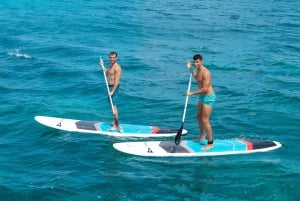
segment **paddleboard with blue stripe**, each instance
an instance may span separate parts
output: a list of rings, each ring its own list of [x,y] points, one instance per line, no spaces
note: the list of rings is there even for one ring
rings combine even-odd
[[[223,139],[215,139],[214,142],[214,146],[212,149],[204,151],[202,149],[206,144],[207,146],[207,141],[202,141],[182,140],[179,145],[175,145],[174,141],[156,141],[134,142],[126,142],[114,143],[113,147],[118,150],[125,153],[134,155],[154,157],[189,157],[212,156],[228,155],[237,154],[247,154],[261,152],[265,152],[277,149],[281,147],[281,143],[276,141],[266,140],[257,140],[235,139],[221,140]]]
[[[44,116],[35,116],[35,120],[41,124],[49,127],[61,130],[73,132],[89,133],[94,134],[98,134],[119,137],[167,137],[176,136],[178,129],[165,128],[161,128],[157,126],[146,126],[142,125],[124,124],[120,124],[123,130],[122,134],[118,130],[110,131],[111,124],[110,123],[95,121],[90,121],[70,119],[61,118]],[[183,130],[183,134],[187,134],[187,130]]]

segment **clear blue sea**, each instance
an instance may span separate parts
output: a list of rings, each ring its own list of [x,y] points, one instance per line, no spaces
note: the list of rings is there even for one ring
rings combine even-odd
[[[94,201],[98,200],[117,201],[153,200],[210,201],[296,201],[300,199],[300,44],[300,0],[285,1],[273,0],[259,1],[205,0],[201,1],[183,0],[142,1],[134,0],[115,1],[83,0],[74,1],[62,0],[0,0],[0,189],[0,201]],[[212,72],[212,81],[217,97],[211,120],[215,139],[243,138],[274,140],[281,142],[284,146],[277,150],[258,154],[192,158],[150,158],[128,155],[117,151],[111,145],[116,142],[146,140],[151,139],[124,139],[60,131],[43,126],[34,121],[34,116],[40,115],[88,120],[111,121],[112,115],[107,99],[104,79],[99,64],[99,56],[103,57],[107,66],[109,51],[117,51],[120,65],[123,69],[119,104],[120,122],[176,128],[180,127],[189,75],[184,63],[192,58],[195,53],[202,53],[205,65]],[[184,128],[190,132],[182,139],[195,139],[199,134],[196,118],[197,98],[193,97],[189,99]],[[192,89],[196,89],[196,84],[193,80]],[[174,140],[170,138],[158,140]]]

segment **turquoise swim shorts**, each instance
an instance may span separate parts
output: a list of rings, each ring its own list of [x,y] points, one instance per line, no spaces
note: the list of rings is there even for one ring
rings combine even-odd
[[[213,105],[216,100],[216,96],[213,92],[213,94],[205,95],[199,95],[199,100],[198,98],[199,102],[200,102],[205,105],[208,105],[212,107]]]

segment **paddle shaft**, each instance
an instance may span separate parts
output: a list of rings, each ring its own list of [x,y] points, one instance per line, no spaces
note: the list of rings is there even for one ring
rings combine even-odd
[[[102,58],[100,57],[101,62],[100,62],[102,67],[103,73],[105,80],[107,90],[110,102],[110,103],[114,117],[116,115],[115,110],[114,108],[112,99],[110,95],[109,94],[110,92],[108,83],[105,71],[105,68],[103,64]]]
[[[187,94],[186,96],[185,105],[182,119],[182,123],[184,123],[186,114],[186,112],[188,101],[189,96]],[[190,91],[192,76],[193,75],[191,72],[189,80],[188,89],[187,91]]]
[[[175,143],[177,146],[180,142],[180,139],[181,137],[184,124],[186,113],[186,112],[188,101],[189,96],[187,95],[186,94],[185,107],[184,105],[184,110],[183,114],[181,127],[179,129],[175,138]],[[189,80],[188,89],[187,91],[190,91],[192,76],[193,75],[191,72]]]

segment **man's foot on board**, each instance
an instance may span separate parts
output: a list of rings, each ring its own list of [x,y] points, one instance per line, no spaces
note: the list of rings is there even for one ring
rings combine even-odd
[[[204,138],[200,137],[198,138],[196,138],[192,141],[204,141],[205,140],[205,136]]]
[[[212,149],[214,147],[213,144],[209,144],[205,146],[200,150],[205,151]]]
[[[194,139],[194,141],[204,141],[205,139],[205,135],[201,134],[200,137]]]
[[[110,131],[114,131],[119,129],[115,126],[110,127],[108,130]]]
[[[118,129],[119,133],[123,133],[123,129],[120,125],[117,129]]]
[[[212,149],[214,147],[213,142],[213,140],[207,142],[209,143],[200,150],[205,151]]]

